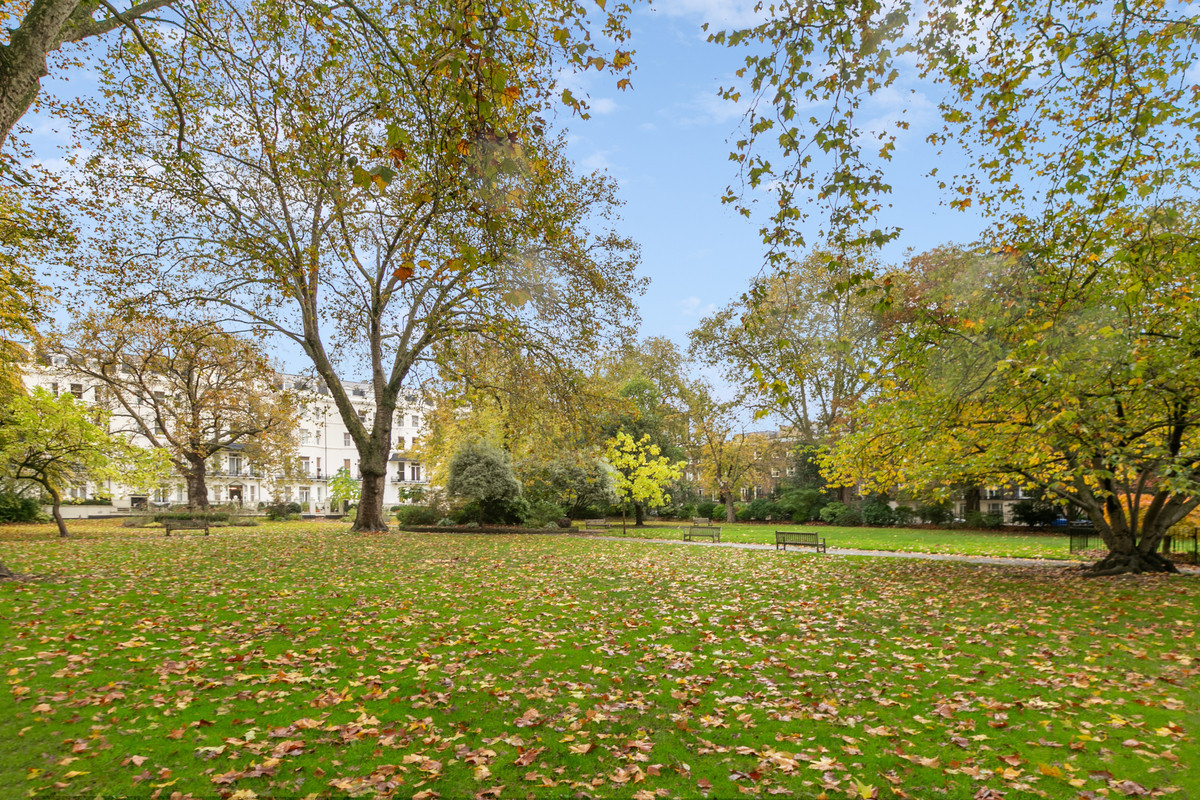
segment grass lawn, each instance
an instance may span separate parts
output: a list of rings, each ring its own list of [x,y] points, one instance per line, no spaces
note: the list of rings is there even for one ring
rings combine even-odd
[[[959,554],[967,555],[1070,560],[1069,539],[1065,532],[1030,532],[852,527],[798,525],[790,523],[719,523],[722,541],[774,544],[774,530],[813,531],[824,537],[829,547],[853,549]],[[651,522],[641,529],[634,528],[631,521],[623,535],[619,520],[610,520],[609,534],[645,538],[681,538],[684,530],[690,523]]]
[[[958,798],[1200,796],[1200,655],[1200,579],[1179,576],[1084,580],[1054,570],[616,542],[572,537],[429,534],[349,535],[340,524],[287,523],[187,537],[77,522],[81,538],[58,542],[49,526],[0,529],[0,562],[40,579],[0,584],[4,687],[0,709],[0,796],[385,796],[426,798],[699,797]]]

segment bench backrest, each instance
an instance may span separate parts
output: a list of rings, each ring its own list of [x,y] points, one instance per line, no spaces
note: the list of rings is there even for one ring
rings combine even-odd
[[[607,526],[607,519],[589,519],[584,521],[586,527]]]
[[[785,531],[778,531],[777,529],[776,534],[777,538],[781,536],[785,538],[790,538],[798,540],[816,542],[818,537],[816,533],[807,532]]]
[[[716,526],[703,526],[695,525],[691,530],[692,533],[699,533],[704,534],[706,533],[719,534],[721,528]]]

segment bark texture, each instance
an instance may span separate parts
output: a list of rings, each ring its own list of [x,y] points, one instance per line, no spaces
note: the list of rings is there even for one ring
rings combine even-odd
[[[19,27],[12,31],[9,45],[0,48],[0,146],[4,145],[15,125],[33,104],[40,90],[40,80],[48,74],[47,56],[67,42],[82,40],[107,33],[152,11],[170,4],[173,0],[152,0],[135,4],[118,17],[110,15],[98,20],[92,17],[101,6],[98,0],[33,0]]]

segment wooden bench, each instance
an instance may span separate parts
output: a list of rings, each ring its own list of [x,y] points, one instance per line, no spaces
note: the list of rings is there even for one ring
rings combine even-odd
[[[788,545],[812,547],[818,552],[827,552],[826,542],[824,538],[815,533],[776,530],[775,534],[776,540],[775,544],[777,550],[781,548],[786,551]]]
[[[593,530],[591,529],[607,530],[608,526],[608,523],[606,519],[589,519],[584,521],[583,530]]]
[[[203,530],[205,536],[209,535],[209,529],[210,523],[208,520],[196,519],[179,519],[177,520],[166,520],[162,523],[166,532],[166,536],[169,537],[173,531],[182,530]]]
[[[711,518],[699,517],[692,517],[692,523],[693,527],[712,527],[712,522]]]
[[[694,525],[693,527],[684,530],[683,541],[692,541],[698,538],[707,538],[715,542],[720,542],[720,534],[721,528],[712,526],[702,526]]]

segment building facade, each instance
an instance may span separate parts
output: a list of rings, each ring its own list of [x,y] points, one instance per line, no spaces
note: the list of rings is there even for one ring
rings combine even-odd
[[[292,467],[264,473],[263,468],[250,462],[239,443],[219,451],[209,459],[206,479],[209,503],[253,507],[276,502],[299,502],[307,513],[331,513],[329,482],[342,468],[358,479],[358,452],[327,388],[313,385],[300,375],[279,375],[279,387],[297,392],[304,397],[304,408],[295,437],[296,451]],[[429,406],[421,394],[412,392],[403,395],[393,423],[393,447],[385,490],[385,506],[405,504],[420,496],[428,482],[428,471],[419,456],[419,446],[426,432]],[[148,492],[109,481],[102,485],[88,483],[70,488],[67,498],[78,501],[109,497],[115,510],[152,506],[165,506],[187,503],[186,485],[181,475]],[[71,372],[66,357],[52,356],[48,364],[31,366],[24,372],[27,388],[40,387],[56,395],[68,392],[86,403],[104,403],[106,387]],[[360,419],[370,423],[374,408],[370,384],[345,380],[343,384]],[[110,428],[127,432],[133,426],[122,420],[125,411],[105,402],[113,413]],[[143,436],[127,433],[135,443],[149,445]]]

